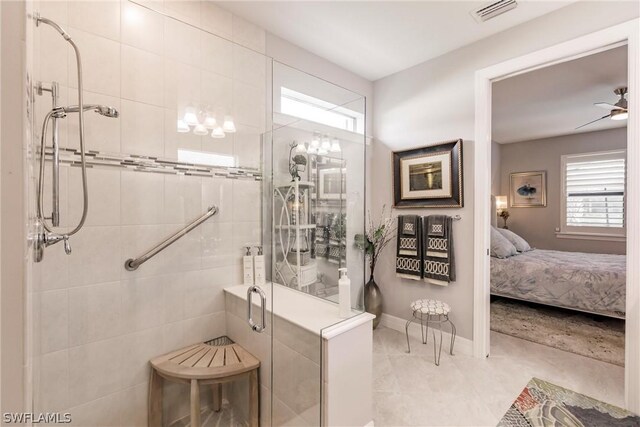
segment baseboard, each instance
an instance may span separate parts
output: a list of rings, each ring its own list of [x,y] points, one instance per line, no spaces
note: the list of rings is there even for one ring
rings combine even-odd
[[[381,315],[381,324],[384,326],[402,333],[405,334],[405,327],[407,320],[384,313]],[[456,353],[467,356],[473,356],[473,341],[466,338],[461,337],[457,334],[455,342],[454,353]],[[419,323],[414,322],[409,328],[409,337],[421,341],[421,333]],[[443,343],[450,339],[450,333],[443,331]]]

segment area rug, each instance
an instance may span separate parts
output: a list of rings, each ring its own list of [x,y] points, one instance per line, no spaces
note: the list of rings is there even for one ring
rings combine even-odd
[[[491,302],[491,330],[555,348],[621,366],[624,366],[624,320],[609,318],[545,306],[500,298]]]
[[[532,378],[497,425],[497,427],[597,427],[640,427],[640,417],[620,408],[537,378]]]

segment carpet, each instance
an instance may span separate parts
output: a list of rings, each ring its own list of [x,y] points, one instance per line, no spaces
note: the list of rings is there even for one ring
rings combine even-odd
[[[624,320],[609,318],[541,305],[500,298],[491,302],[491,330],[555,348],[617,365],[624,366]]]
[[[640,427],[640,417],[620,408],[537,378],[532,378],[499,422],[497,427],[545,427],[549,426],[560,427]]]

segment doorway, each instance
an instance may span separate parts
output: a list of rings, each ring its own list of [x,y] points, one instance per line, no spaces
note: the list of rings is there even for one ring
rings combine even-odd
[[[490,281],[489,254],[491,225],[491,216],[496,214],[491,207],[491,179],[490,168],[492,152],[491,147],[492,83],[537,69],[572,60],[626,44],[628,51],[629,98],[633,100],[638,88],[638,19],[567,42],[481,70],[476,73],[476,133],[475,180],[476,184],[474,221],[475,237],[474,275],[476,283],[474,291],[474,353],[476,357],[489,357],[490,299]],[[640,411],[640,343],[637,338],[640,332],[640,292],[632,285],[640,280],[640,269],[630,262],[626,268],[626,325],[627,331],[625,345],[625,392],[626,408],[636,412]],[[639,117],[632,100],[629,106],[627,134],[628,147],[627,158],[627,236],[626,251],[629,259],[638,259],[640,255],[640,206],[637,194],[640,175],[640,150],[637,145]]]

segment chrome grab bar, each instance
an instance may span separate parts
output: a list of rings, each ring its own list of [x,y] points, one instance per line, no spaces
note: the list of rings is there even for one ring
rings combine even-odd
[[[266,325],[266,296],[264,292],[260,287],[256,286],[250,286],[247,291],[247,302],[248,306],[247,311],[247,320],[249,325],[253,331],[260,333],[265,329]],[[258,293],[261,299],[261,324],[257,324],[253,321],[252,314],[252,297],[253,293]]]
[[[136,258],[131,258],[126,260],[124,266],[127,271],[134,271],[141,265],[175,242],[218,212],[218,208],[215,206],[211,206],[204,215],[203,215],[189,224],[181,230],[166,239],[143,255]]]

